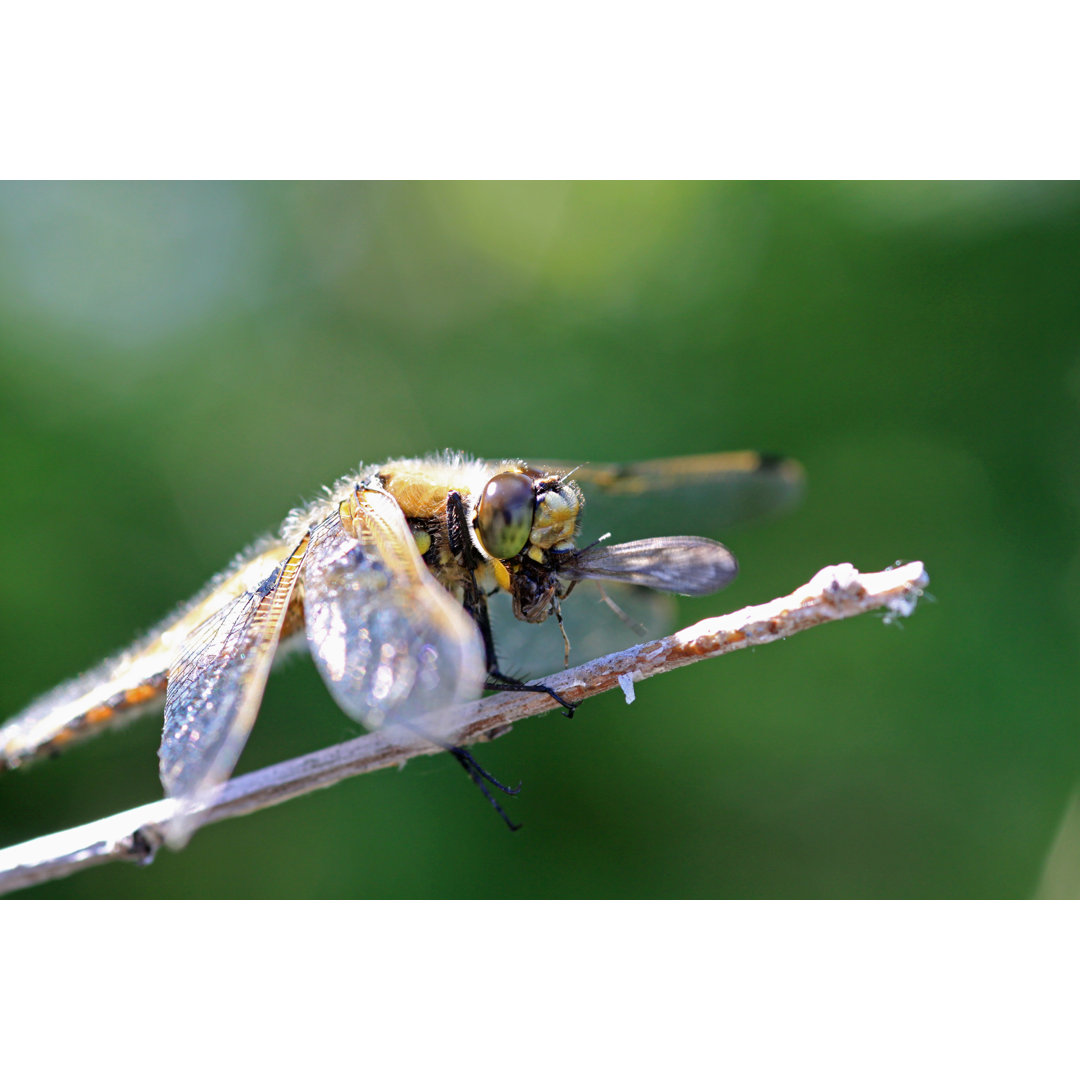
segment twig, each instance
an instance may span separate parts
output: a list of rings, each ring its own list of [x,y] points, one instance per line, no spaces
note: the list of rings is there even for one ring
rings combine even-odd
[[[876,573],[861,574],[850,564],[827,567],[791,595],[722,616],[709,618],[670,636],[603,657],[543,680],[574,703],[619,686],[632,701],[634,682],[712,656],[781,639],[814,626],[883,607],[892,616],[909,616],[928,581],[921,561]],[[116,860],[148,863],[162,842],[162,829],[174,810],[170,800],[162,800],[84,825],[0,850],[0,894],[66,876],[87,867]],[[250,813],[365,772],[402,764],[412,757],[440,752],[440,748],[404,731],[381,731],[233,779],[220,789],[207,809],[203,824]],[[518,719],[552,710],[547,695],[504,692],[441,714],[432,729],[449,733],[449,740],[460,745],[490,739],[506,733]]]

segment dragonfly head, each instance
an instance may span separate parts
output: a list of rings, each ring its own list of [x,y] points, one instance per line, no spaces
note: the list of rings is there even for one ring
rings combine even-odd
[[[489,558],[507,561],[523,555],[542,563],[545,552],[570,547],[577,532],[584,501],[576,484],[557,476],[522,467],[518,470],[499,473],[487,482],[477,503],[474,522],[476,538]]]
[[[555,552],[573,549],[573,540],[579,528],[584,500],[577,485],[557,474],[543,472],[523,466],[514,470],[501,472],[487,482],[476,505],[474,528],[478,544],[493,561],[496,581],[513,596],[515,615],[524,621],[541,622],[551,613],[553,599],[563,594],[552,557]]]

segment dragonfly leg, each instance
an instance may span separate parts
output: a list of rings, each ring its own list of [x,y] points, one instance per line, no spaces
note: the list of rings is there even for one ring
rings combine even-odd
[[[467,517],[464,502],[459,492],[450,491],[447,500],[447,525],[451,553],[460,560],[466,574],[462,598],[463,606],[480,631],[484,647],[486,666],[490,673],[497,665],[495,649],[488,611],[486,595],[476,581],[477,559],[467,525]]]
[[[563,715],[568,718],[572,718],[577,707],[576,703],[570,702],[552,688],[542,683],[527,684],[504,674],[496,669],[489,671],[487,680],[484,688],[490,691],[515,691],[544,693],[551,697],[563,710]]]
[[[470,751],[462,747],[449,744],[406,721],[402,724],[422,738],[446,751],[458,761],[510,829],[515,832],[521,826],[512,822],[501,805],[488,788],[488,783],[507,795],[516,796],[521,790],[521,784],[511,787],[504,784],[480,765]]]
[[[487,787],[488,782],[504,793],[514,796],[520,791],[520,784],[512,788],[503,784],[480,765],[469,751],[461,747],[453,747],[448,751],[461,765],[511,831],[517,831],[522,825],[513,823],[500,803]]]

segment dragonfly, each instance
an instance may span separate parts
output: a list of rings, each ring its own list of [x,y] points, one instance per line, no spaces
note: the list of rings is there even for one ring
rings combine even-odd
[[[369,729],[405,728],[453,753],[506,821],[511,824],[487,785],[512,794],[439,727],[438,714],[495,688],[544,693],[571,715],[575,704],[548,687],[507,673],[509,653],[527,657],[515,670],[529,668],[530,645],[512,644],[510,627],[555,621],[562,633],[565,663],[577,631],[567,635],[563,604],[579,585],[596,585],[610,609],[633,608],[632,596],[664,594],[708,595],[728,585],[738,572],[735,557],[720,541],[701,536],[640,537],[643,522],[694,520],[713,532],[732,522],[792,505],[802,489],[802,471],[796,461],[749,452],[708,454],[623,465],[483,460],[450,452],[360,468],[287,516],[279,529],[239,555],[197,595],[124,652],[51,691],[0,727],[0,772],[22,767],[88,735],[165,706],[159,758],[161,783],[177,809],[165,832],[171,847],[186,844],[215,790],[231,776],[257,716],[272,665],[292,648],[306,646],[331,695],[343,712]],[[586,505],[606,532],[581,545]],[[581,633],[597,656],[610,641]],[[621,625],[605,607],[609,625]]]

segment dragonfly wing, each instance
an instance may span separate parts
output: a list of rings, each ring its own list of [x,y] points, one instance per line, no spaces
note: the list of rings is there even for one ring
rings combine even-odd
[[[585,532],[582,538],[587,544],[608,531],[618,542],[675,532],[693,532],[714,536],[742,521],[791,509],[800,500],[804,485],[804,471],[797,461],[749,452],[733,452],[662,459],[626,465],[590,464],[578,467],[566,462],[545,462],[538,465],[564,475],[569,473],[585,494]]]
[[[567,661],[571,666],[668,634],[675,626],[677,610],[673,597],[647,588],[608,582],[602,584],[585,581],[579,584],[561,607],[563,626],[570,646],[568,660],[563,637],[556,620],[551,618],[540,624],[529,623],[514,617],[510,595],[501,592],[489,598],[489,610],[500,670],[520,679],[539,678],[561,670]]]
[[[256,718],[288,608],[310,540],[306,535],[291,555],[256,588],[244,593],[190,632],[169,672],[162,743],[159,752],[160,773],[166,794],[179,802],[179,811],[167,827],[166,838],[172,847],[181,847],[198,825],[206,797],[231,774]]]
[[[306,633],[314,660],[334,699],[346,714],[372,729],[401,723],[439,740],[443,732],[414,723],[417,717],[481,696],[486,676],[483,645],[477,627],[458,602],[435,579],[422,560],[406,520],[395,499],[378,488],[361,488],[314,532],[312,551],[303,572]]]

